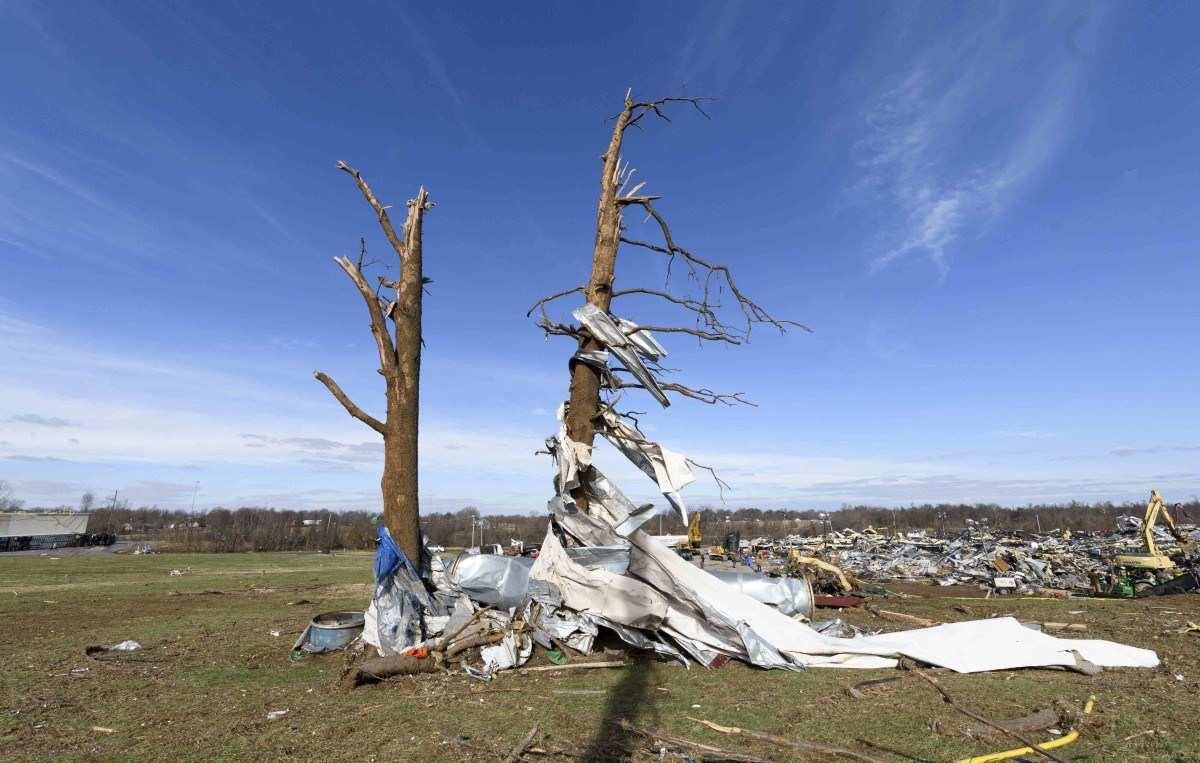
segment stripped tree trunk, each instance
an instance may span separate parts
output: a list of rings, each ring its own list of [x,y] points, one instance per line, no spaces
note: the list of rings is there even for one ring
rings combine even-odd
[[[379,372],[385,379],[386,417],[381,423],[352,402],[332,379],[320,371],[314,373],[350,414],[381,434],[384,441],[384,464],[381,482],[385,524],[396,542],[414,564],[419,563],[421,546],[419,523],[418,474],[419,388],[422,341],[422,296],[426,280],[423,274],[422,232],[424,212],[433,206],[424,187],[407,205],[406,219],[400,234],[394,229],[384,205],[380,203],[361,174],[341,161],[337,167],[354,177],[358,188],[377,216],[380,225],[399,261],[399,277],[393,282],[379,275],[377,288],[373,289],[364,276],[363,248],[357,261],[337,256],[335,261],[355,284],[367,307],[380,364]],[[392,291],[391,300],[379,295],[384,289]]]
[[[591,274],[584,291],[586,301],[607,312],[611,304],[617,252],[620,241],[621,213],[617,201],[618,173],[623,136],[635,105],[627,99],[622,112],[617,116],[608,148],[602,158],[602,169]],[[598,371],[586,363],[572,363],[569,402],[565,419],[567,434],[573,440],[592,447],[595,437],[595,418],[600,412],[601,377]],[[602,350],[602,345],[593,338],[585,334],[579,341],[580,351]],[[581,489],[573,497],[582,509],[587,510],[587,497]]]
[[[603,155],[591,272],[587,282],[546,296],[535,302],[526,315],[542,310],[538,324],[548,334],[575,338],[579,354],[606,349],[584,326],[558,323],[546,312],[547,303],[581,292],[586,302],[611,316],[613,300],[624,296],[662,300],[690,315],[694,325],[640,326],[636,331],[687,334],[701,341],[739,345],[749,341],[754,324],[766,324],[784,334],[790,328],[809,329],[793,321],[776,318],[740,290],[728,266],[701,257],[677,244],[667,221],[653,203],[661,197],[638,192],[647,184],[641,181],[626,191],[635,171],[620,157],[625,131],[652,115],[667,121],[666,108],[687,103],[706,116],[701,104],[707,98],[679,96],[645,101],[635,101],[627,91],[621,112],[615,116],[608,147]],[[720,392],[664,379],[665,369],[655,364],[639,377],[632,369],[609,365],[604,376],[593,364],[573,360],[565,421],[567,438],[590,449],[594,443],[604,390],[647,389],[646,373],[652,378],[657,400],[666,405],[661,395],[667,392],[709,404],[753,404],[739,392]],[[614,290],[615,268],[622,242],[666,261],[666,284],[663,289],[639,287]],[[623,208],[637,206],[662,236],[662,243],[631,238],[623,227]],[[693,294],[671,293],[671,266],[677,262],[684,268]],[[587,469],[578,474],[581,485],[570,494],[575,504],[587,511],[586,483],[593,477]],[[726,297],[730,310],[722,317],[722,296]]]

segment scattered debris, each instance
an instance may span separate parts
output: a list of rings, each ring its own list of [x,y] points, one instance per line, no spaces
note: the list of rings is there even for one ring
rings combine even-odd
[[[1029,715],[1015,719],[994,721],[996,725],[1007,731],[1027,732],[1038,731],[1048,729],[1058,724],[1060,720],[1057,712],[1052,708],[1044,708]],[[973,734],[978,735],[996,732],[993,727],[981,725],[970,729]]]
[[[753,755],[729,751],[710,745],[667,734],[654,728],[641,728],[624,719],[619,719],[616,725],[626,731],[643,737],[653,742],[664,742],[673,747],[685,749],[698,754],[682,756],[686,760],[709,760],[736,761],[742,763],[771,763],[768,759]],[[665,757],[666,748],[659,748],[654,751]]]
[[[718,733],[737,735],[742,735],[755,740],[767,742],[794,750],[801,753],[826,755],[871,763],[883,763],[880,760],[845,748],[808,742],[792,740],[770,734],[737,727],[719,725],[711,721],[688,717],[688,719],[697,722]]]
[[[504,760],[504,763],[513,763],[519,760],[524,753],[534,742],[539,730],[539,726],[535,723],[531,730],[518,743]]]
[[[627,666],[628,661],[566,662],[568,650],[590,655],[601,628],[611,631],[631,649],[683,664],[719,668],[733,658],[761,668],[800,670],[808,667],[891,668],[904,659],[965,673],[1028,667],[1058,667],[1087,671],[1109,666],[1157,667],[1155,652],[1102,640],[1061,639],[1024,627],[1012,616],[947,623],[864,605],[877,617],[915,629],[864,635],[835,622],[818,629],[800,621],[814,615],[814,593],[807,577],[773,577],[749,572],[708,573],[640,528],[660,511],[633,502],[593,464],[591,446],[570,438],[565,403],[558,408],[559,429],[545,444],[556,468],[547,531],[536,558],[495,554],[461,554],[450,567],[428,552],[409,560],[384,526],[378,529],[374,592],[363,621],[362,639],[380,655],[348,672],[355,684],[407,673],[456,670],[485,681],[514,668],[523,673]],[[966,532],[954,540],[917,533],[884,535],[871,531],[830,533],[818,538],[790,537],[780,544],[726,540],[725,556],[777,571],[818,570],[842,596],[859,580],[928,579],[944,585],[974,583],[993,591],[1062,597],[1089,587],[1115,548],[1137,542],[1118,533],[1118,541],[1083,534],[1013,535]],[[615,370],[630,373],[665,406],[666,400],[650,371],[667,352],[649,331],[589,304],[573,313],[596,349],[577,352],[575,360],[611,378]],[[593,419],[594,430],[654,482],[683,523],[689,518],[679,491],[694,479],[691,460],[648,439],[635,422],[608,405]],[[523,669],[537,645],[554,654],[550,664]],[[610,353],[623,364],[617,369],[608,367]],[[851,606],[862,598],[839,600]]]
[[[143,649],[144,648],[139,642],[132,640],[126,640],[111,646],[93,645],[86,646],[84,649],[84,655],[90,659],[101,659],[107,655],[117,656],[123,653],[127,653]]]
[[[278,710],[271,710],[266,715],[266,719],[269,721],[274,721],[283,717],[289,713],[289,709],[280,709]]]
[[[1079,736],[1079,730],[1073,727],[1065,734],[1054,739],[1036,744],[1028,743],[1023,747],[972,758],[963,763],[999,761],[1021,758],[1035,753],[1050,759],[1058,761],[1064,760],[1052,754],[1049,750],[1056,749],[1066,746],[1074,742]],[[1089,697],[1085,704],[1083,711],[1083,715],[1090,715],[1094,707],[1095,697]],[[1016,731],[1009,730],[1005,732],[1015,737],[1020,738]],[[1055,729],[1050,729],[1050,733],[1055,733]]]
[[[932,620],[894,611],[878,609],[871,605],[866,605],[864,608],[869,612],[879,618],[890,621],[908,624],[923,628],[938,625],[937,621]]]
[[[1066,763],[1063,759],[1049,752],[1045,744],[1040,745],[1029,740],[1021,734],[1019,730],[1006,727],[983,716],[959,704],[936,679],[921,670],[917,669],[912,672],[933,686],[954,709],[967,716],[989,727],[1014,738],[1026,746],[1010,757],[1014,757],[1035,752],[1059,763]],[[1085,709],[1085,714],[1090,712],[1094,700],[1090,699]],[[992,760],[1001,760],[1006,758],[1002,757],[987,756]],[[1054,747],[1063,746],[1055,743]],[[1008,753],[1000,753],[1006,757]]]
[[[551,693],[555,695],[572,696],[603,696],[607,694],[607,690],[601,689],[554,689]]]
[[[623,660],[611,661],[584,663],[575,663],[559,665],[540,666],[520,669],[519,673],[523,674],[535,672],[541,672],[574,669],[594,669],[627,667],[630,663]]]

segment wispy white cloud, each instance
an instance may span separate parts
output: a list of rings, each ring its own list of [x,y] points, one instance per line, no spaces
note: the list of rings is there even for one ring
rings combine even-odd
[[[1005,21],[992,9],[971,15],[961,28],[944,35],[946,42],[934,47],[869,101],[862,118],[868,132],[858,145],[860,174],[856,189],[868,192],[874,203],[882,199],[898,216],[893,243],[870,263],[872,273],[912,255],[925,255],[943,276],[949,269],[949,252],[966,237],[977,234],[1004,213],[1038,173],[1049,165],[1069,135],[1080,88],[1090,66],[1077,41],[1066,45],[1066,39],[1096,41],[1104,22],[1104,12],[1096,8],[1076,30],[1054,18],[1046,19],[1047,34],[1028,36],[1005,34]],[[1014,83],[1030,60],[1038,61],[1045,74],[1035,83]],[[1022,101],[1017,108],[1001,108],[1003,94]]]
[[[1200,452],[1200,445],[1158,445],[1146,447],[1122,447],[1113,449],[1108,454],[1123,458],[1134,456],[1147,455],[1156,455],[1170,453],[1193,453]]]
[[[1040,440],[1053,438],[1055,434],[1035,429],[1011,429],[1007,430],[999,430],[994,433],[997,437],[1026,439],[1027,440]]]
[[[9,418],[9,422],[29,424],[36,426],[54,428],[61,428],[74,426],[72,421],[60,417],[52,416],[45,416],[38,414],[28,413],[14,415]]]

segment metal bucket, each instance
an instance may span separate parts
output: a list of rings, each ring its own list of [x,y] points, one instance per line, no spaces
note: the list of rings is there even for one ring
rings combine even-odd
[[[318,614],[312,618],[308,630],[305,650],[312,652],[332,651],[344,648],[363,631],[365,620],[364,612],[343,611]]]

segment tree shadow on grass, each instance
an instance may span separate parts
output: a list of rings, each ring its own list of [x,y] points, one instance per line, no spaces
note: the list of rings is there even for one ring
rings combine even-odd
[[[638,737],[621,728],[619,722],[623,719],[635,722],[649,714],[657,720],[654,698],[649,691],[649,684],[654,672],[655,661],[651,655],[641,653],[636,656],[633,664],[626,668],[620,682],[609,691],[599,728],[579,758],[590,763],[631,760],[638,743]]]

